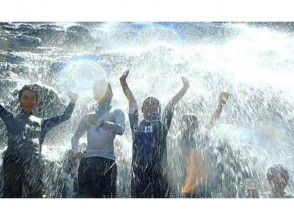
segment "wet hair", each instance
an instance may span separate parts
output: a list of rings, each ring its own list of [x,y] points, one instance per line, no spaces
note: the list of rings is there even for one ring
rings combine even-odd
[[[187,113],[183,115],[180,122],[180,126],[184,126],[184,128],[191,128],[192,125],[193,127],[193,129],[198,129],[198,119],[196,115]],[[193,132],[192,129],[191,132]]]
[[[159,106],[160,104],[160,102],[157,98],[153,97],[148,97],[144,100],[143,104],[149,102],[154,102],[158,104]]]
[[[184,114],[182,117],[182,121],[185,122],[196,122],[198,125],[198,119],[196,115],[187,113],[188,114]]]
[[[35,93],[37,99],[37,101],[39,97],[38,94],[37,90],[35,89],[33,85],[26,85],[22,87],[20,91],[19,89],[18,95],[18,99],[20,100],[25,90],[26,91],[30,91],[34,93]]]
[[[160,102],[157,98],[153,97],[147,97],[143,102],[142,107],[141,107],[144,117],[144,118],[149,117],[153,118],[156,117],[156,118],[160,116],[161,112],[161,106]],[[146,111],[146,107],[151,105],[152,106],[157,106],[157,111],[156,115],[149,115],[147,114],[150,112]],[[152,114],[156,113],[154,112],[152,112]]]
[[[159,112],[161,112],[161,106],[160,102],[157,98],[153,97],[147,97],[143,102],[143,106],[148,103],[153,103],[157,104],[159,108]]]
[[[275,174],[277,174],[282,177],[285,181],[286,182],[288,182],[289,178],[289,175],[287,170],[283,165],[279,164],[275,165],[269,168],[267,172],[267,178],[268,180],[272,180]]]

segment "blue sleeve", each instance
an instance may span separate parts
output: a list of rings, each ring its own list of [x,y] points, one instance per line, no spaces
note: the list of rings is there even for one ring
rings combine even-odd
[[[8,130],[12,128],[13,128],[13,120],[14,122],[13,114],[5,109],[0,103],[0,117],[3,121]]]
[[[133,113],[129,113],[130,128],[131,128],[132,133],[134,133],[138,127],[138,120],[139,116],[138,114],[138,110],[137,110]]]
[[[44,120],[42,124],[42,131],[44,134],[48,132],[49,130],[65,121],[69,119],[71,116],[73,112],[75,104],[70,103],[67,107],[62,115],[57,116],[47,119]]]

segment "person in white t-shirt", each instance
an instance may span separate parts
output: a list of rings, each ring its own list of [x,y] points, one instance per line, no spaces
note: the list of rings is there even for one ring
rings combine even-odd
[[[116,197],[116,186],[117,168],[115,160],[116,160],[114,153],[114,140],[116,135],[121,135],[124,133],[125,121],[124,113],[119,109],[113,109],[111,103],[113,95],[110,83],[108,83],[101,96],[101,87],[97,81],[93,88],[94,99],[97,101],[97,107],[95,111],[88,114],[83,117],[72,139],[72,148],[74,155],[82,157],[78,171],[78,197],[87,198],[111,198]],[[79,139],[87,132],[87,140],[86,151],[82,152],[79,148]]]

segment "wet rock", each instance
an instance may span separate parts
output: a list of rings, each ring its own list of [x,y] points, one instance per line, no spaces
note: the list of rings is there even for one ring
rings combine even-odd
[[[55,62],[51,64],[49,68],[49,73],[53,75],[55,75],[61,71],[65,64],[66,63],[60,62]]]
[[[12,93],[15,88],[16,88],[17,84],[18,83],[14,81],[9,79],[0,79],[0,95],[1,93],[0,97],[4,103],[5,100],[8,100],[8,98]]]
[[[66,29],[65,37],[64,41],[65,45],[70,45],[68,46],[75,45],[83,45],[88,44],[86,45],[93,43],[93,39],[91,36],[89,31],[85,28],[81,26],[72,26]]]
[[[9,48],[9,40],[8,42],[7,38],[3,37],[0,36],[0,50],[2,50],[7,51]]]
[[[4,55],[1,56],[3,56],[3,60],[6,62],[13,64],[15,64],[20,63],[25,61],[26,60],[22,57],[12,53],[8,53]]]
[[[41,45],[41,39],[36,37],[33,37],[25,35],[22,35],[14,37],[11,40],[11,46],[15,49],[29,49],[37,47]]]
[[[247,24],[250,26],[258,27],[259,28],[268,28],[273,29],[278,31],[293,32],[294,32],[294,23],[292,22],[248,22]]]
[[[59,25],[47,23],[48,24],[42,24],[38,26],[38,28],[42,28],[56,30],[63,30],[63,27]]]
[[[30,36],[36,37],[41,39],[42,40],[42,44],[57,44],[61,43],[64,37],[65,33],[65,31],[61,26],[49,24],[44,24],[46,25],[41,25],[27,33]]]
[[[191,23],[187,22],[189,23],[182,23],[176,24],[171,28],[177,31],[184,39],[195,41],[208,42],[218,40],[218,42],[222,42],[230,39],[235,36],[239,34],[239,32],[235,29],[229,26],[228,23],[220,22],[203,22]]]
[[[3,29],[1,30],[12,31],[16,31],[17,30],[16,26],[12,23],[3,22],[5,23],[0,23],[0,30]]]
[[[0,77],[6,77],[8,76],[10,72],[14,70],[14,66],[13,65],[6,62],[0,62]]]
[[[74,33],[78,35],[85,36],[90,36],[90,35],[89,31],[85,28],[81,26],[73,26],[69,27],[65,30],[68,32]]]
[[[30,24],[19,24],[17,27],[17,31],[24,32],[28,32],[34,29],[34,26]]]

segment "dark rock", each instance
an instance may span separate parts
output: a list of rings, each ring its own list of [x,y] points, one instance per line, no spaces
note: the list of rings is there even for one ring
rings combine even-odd
[[[1,37],[0,35],[0,50],[7,51],[9,50],[9,46],[10,44],[8,39],[4,37]]]
[[[33,48],[37,47],[41,45],[41,39],[36,37],[33,37],[25,35],[21,35],[19,36],[13,37],[11,40],[11,45],[17,50],[22,49]]]
[[[12,53],[7,53],[4,58],[4,61],[12,64],[20,63],[25,61],[25,59],[20,56],[16,55]]]
[[[33,25],[29,24],[19,24],[17,27],[17,31],[24,32],[28,32],[34,29],[35,27]]]
[[[75,45],[87,45],[93,43],[93,39],[91,36],[89,31],[85,28],[81,26],[72,26],[66,29],[66,31],[64,41],[65,44],[70,46]]]
[[[2,76],[6,77],[10,74],[8,73],[11,72],[14,68],[14,66],[13,65],[6,62],[0,62],[0,77],[4,77]]]
[[[51,24],[41,24],[43,25],[39,25],[38,28],[42,28],[56,30],[63,30],[63,27],[59,25]]]
[[[69,32],[77,34],[77,35],[90,36],[90,35],[89,31],[85,28],[81,26],[71,26],[70,28],[69,26],[66,30],[66,32]]]
[[[8,23],[4,22],[6,23],[0,23],[0,30],[3,29],[1,30],[12,31],[16,31],[17,30],[16,26],[12,23]]]
[[[294,22],[248,22],[247,24],[251,26],[252,26],[260,28],[268,28],[273,29],[278,31],[293,32],[294,32]]]
[[[45,44],[56,44],[61,43],[63,39],[65,34],[65,30],[60,26],[56,25],[47,24],[45,25],[41,25],[27,33],[29,36],[33,36],[42,39],[42,43]]]
[[[49,70],[50,74],[54,75],[62,70],[63,66],[64,68],[65,63],[61,62],[55,62],[51,64],[49,68]]]

